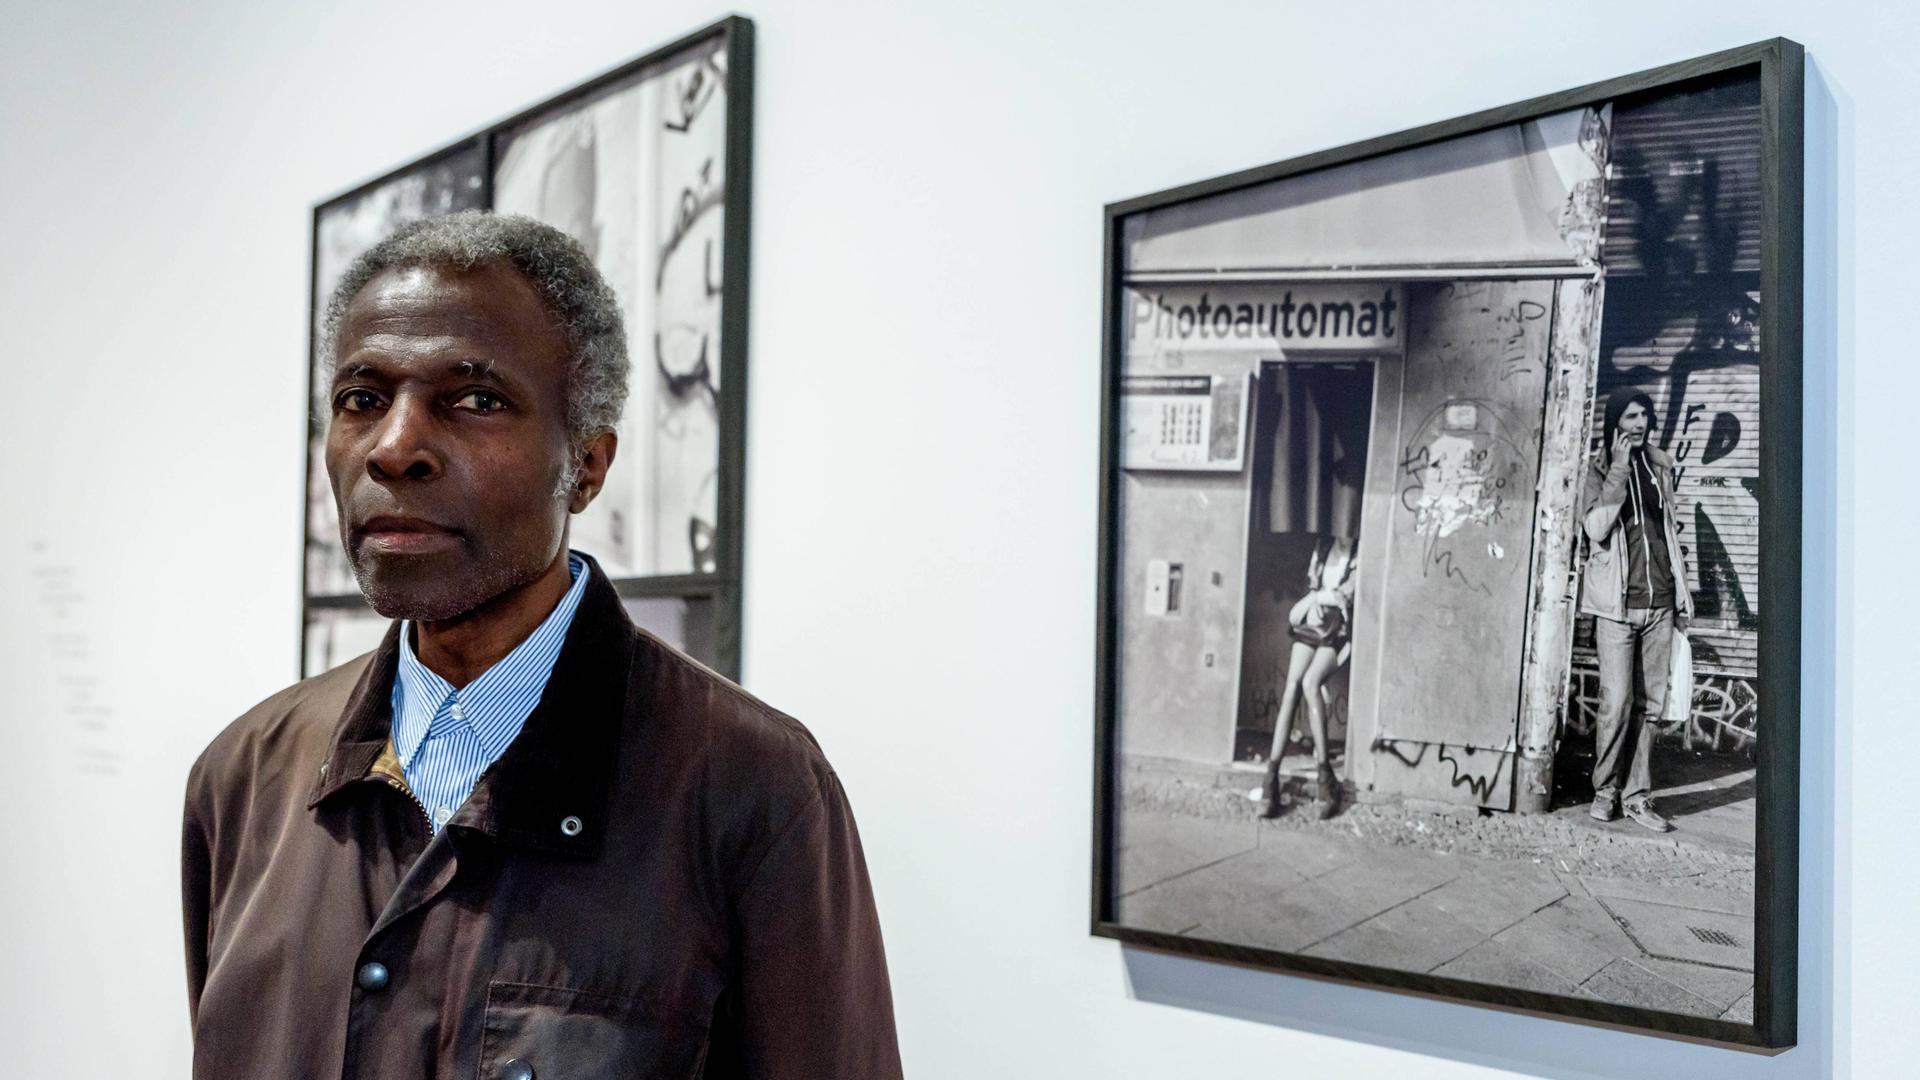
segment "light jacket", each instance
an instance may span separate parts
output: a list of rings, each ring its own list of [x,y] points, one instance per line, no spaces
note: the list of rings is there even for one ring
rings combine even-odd
[[[1579,612],[1625,622],[1627,615],[1626,598],[1631,561],[1625,545],[1626,530],[1620,523],[1620,512],[1628,496],[1627,472],[1611,473],[1597,456],[1586,469],[1580,503],[1580,527],[1590,549],[1583,573]],[[1675,503],[1673,495],[1675,463],[1669,454],[1654,445],[1644,448],[1664,505],[1663,532],[1673,576],[1677,611],[1690,617],[1693,612],[1693,600],[1689,586],[1691,579],[1677,536]]]
[[[189,775],[183,833],[183,888],[194,1078],[242,1080],[328,1078],[664,1077],[781,1080],[901,1076],[880,928],[854,822],[836,775],[802,726],[631,625],[611,584],[590,560],[591,578],[544,695],[522,730],[436,837],[406,787],[389,739],[390,692],[398,647],[393,630],[375,653],[281,691],[234,722],[203,753]]]

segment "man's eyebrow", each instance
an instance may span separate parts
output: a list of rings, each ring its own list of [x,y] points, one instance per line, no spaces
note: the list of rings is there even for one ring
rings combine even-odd
[[[463,379],[472,379],[505,386],[507,380],[495,373],[493,361],[465,359],[453,362],[445,369],[448,374]],[[385,378],[391,376],[377,364],[362,361],[339,366],[335,370],[333,378],[334,383],[365,378]]]
[[[494,365],[492,361],[461,360],[454,363],[449,368],[450,372],[459,377],[481,380],[499,384],[504,381],[493,372]]]
[[[337,384],[344,381],[379,375],[381,371],[374,365],[363,361],[336,367],[333,377],[333,382]]]

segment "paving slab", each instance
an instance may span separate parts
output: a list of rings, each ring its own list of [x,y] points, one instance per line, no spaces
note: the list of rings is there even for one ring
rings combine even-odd
[[[1602,896],[1600,902],[1646,956],[1665,960],[1736,969],[1752,974],[1753,966],[1752,918],[1678,905]]]
[[[1603,1000],[1625,1005],[1698,1016],[1718,1017],[1722,1010],[1706,1000],[1626,959],[1616,959],[1581,985],[1581,990]]]
[[[1647,957],[1636,960],[1636,964],[1706,1000],[1719,1009],[1729,1008],[1752,992],[1755,982],[1752,973]]]
[[[1117,917],[1124,925],[1255,947],[1316,955],[1550,993],[1570,993],[1639,1007],[1752,1021],[1752,948],[1751,876],[1733,872],[1744,865],[1719,849],[1676,846],[1675,839],[1615,826],[1570,827],[1561,819],[1475,818],[1437,823],[1410,810],[1360,807],[1324,823],[1295,815],[1270,822],[1253,817],[1241,791],[1230,813],[1210,816],[1145,807],[1121,811],[1115,868]],[[1671,793],[1702,796],[1696,816],[1726,810],[1724,785]]]
[[[1304,949],[1305,954],[1413,972],[1429,972],[1487,940],[1485,934],[1422,898],[1415,898],[1385,911]]]
[[[1719,847],[1725,850],[1752,853],[1754,846],[1754,801],[1756,793],[1756,769],[1746,767],[1707,779],[1663,787],[1657,784],[1654,793],[1655,806],[1674,823],[1677,832],[1685,833],[1690,840]]]
[[[1121,922],[1174,933],[1289,951],[1341,927],[1338,904],[1316,894],[1286,900],[1291,890],[1307,881],[1291,864],[1294,853],[1285,848],[1247,850],[1209,865],[1161,881],[1118,899]]]
[[[1457,878],[1473,867],[1470,861],[1406,848],[1379,850],[1374,858],[1356,861],[1314,878],[1312,883],[1337,897],[1343,908],[1353,913],[1355,922],[1404,902]]]
[[[1379,849],[1363,847],[1361,841],[1317,832],[1304,832],[1285,828],[1272,823],[1266,823],[1256,831],[1260,850],[1284,853],[1289,865],[1311,880],[1365,858],[1380,858]]]
[[[1352,924],[1356,917],[1343,900],[1312,882],[1307,882],[1258,902],[1219,906],[1207,912],[1200,926],[1189,932],[1190,936],[1287,952],[1298,952]]]
[[[1566,896],[1567,889],[1547,866],[1531,862],[1503,862],[1461,859],[1466,873],[1426,895],[1425,899],[1488,936],[1496,934]]]
[[[1118,897],[1115,902],[1115,914],[1118,922],[1126,926],[1172,934],[1188,933],[1201,923],[1209,912],[1230,907],[1239,902],[1223,881],[1188,874]]]
[[[1251,822],[1227,821],[1144,812],[1123,814],[1118,823],[1118,859],[1114,884],[1116,895],[1121,896],[1256,846],[1258,837]]]
[[[1584,894],[1571,894],[1495,935],[1493,940],[1503,947],[1575,983],[1582,983],[1615,959],[1640,955],[1638,949],[1599,903]]]
[[[1715,886],[1675,881],[1647,882],[1628,879],[1581,875],[1579,879],[1588,892],[1597,897],[1623,899],[1685,907],[1743,917],[1750,921],[1754,911],[1752,894],[1743,890],[1719,888]]]
[[[1579,980],[1574,980],[1537,962],[1526,953],[1496,940],[1488,940],[1435,969],[1432,973],[1501,987],[1508,987],[1569,996],[1577,994]]]
[[[1207,897],[1196,897],[1190,888],[1172,888],[1187,878],[1175,878],[1161,886],[1151,886],[1116,899],[1114,903],[1114,917],[1121,926],[1134,926],[1143,930],[1157,930],[1163,934],[1185,934],[1199,924],[1208,903]]]

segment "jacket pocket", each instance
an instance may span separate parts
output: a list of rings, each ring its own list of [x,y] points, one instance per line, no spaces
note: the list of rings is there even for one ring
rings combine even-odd
[[[660,1002],[559,987],[495,982],[488,989],[478,1080],[680,1080],[694,1076],[704,1059],[707,1033],[704,1021],[681,1014]]]
[[[1578,613],[1598,615],[1618,620],[1625,619],[1624,605],[1625,585],[1622,563],[1611,545],[1591,544],[1583,573],[1581,598],[1577,609]]]

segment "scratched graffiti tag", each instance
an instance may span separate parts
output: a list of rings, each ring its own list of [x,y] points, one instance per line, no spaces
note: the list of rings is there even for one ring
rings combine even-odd
[[[1483,399],[1453,398],[1433,410],[1417,430],[1400,462],[1402,506],[1414,514],[1415,531],[1423,540],[1422,576],[1436,571],[1482,593],[1491,593],[1484,583],[1472,580],[1457,564],[1458,556],[1450,540],[1472,527],[1492,527],[1505,519],[1511,489],[1524,486],[1528,465],[1518,446],[1505,433],[1497,406]],[[1487,555],[1504,558],[1504,550],[1489,541]]]

